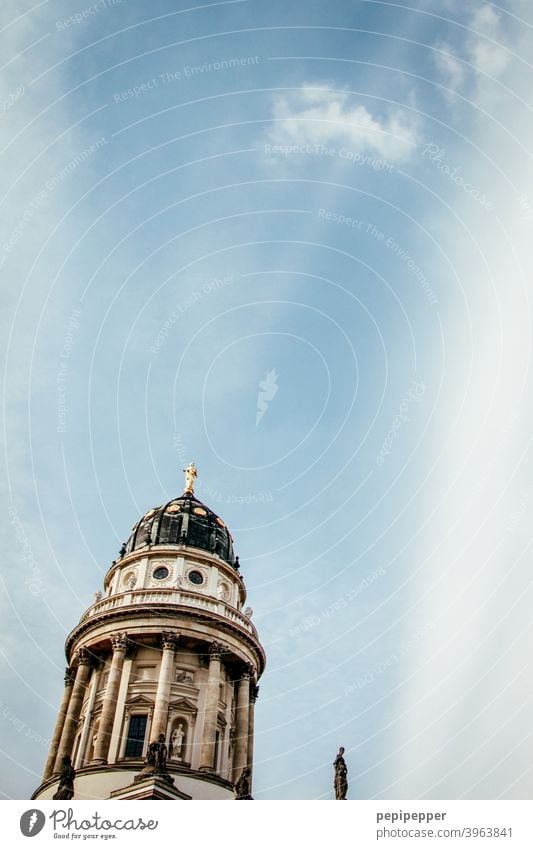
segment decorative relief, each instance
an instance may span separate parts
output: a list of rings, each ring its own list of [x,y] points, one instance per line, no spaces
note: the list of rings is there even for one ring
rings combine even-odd
[[[134,588],[137,582],[137,575],[136,570],[126,570],[122,577],[122,584],[130,589]]]
[[[228,584],[222,581],[218,583],[217,590],[217,597],[222,600],[228,602],[230,599],[230,590]]]
[[[190,685],[194,684],[194,675],[191,671],[180,669],[176,669],[175,683]]]

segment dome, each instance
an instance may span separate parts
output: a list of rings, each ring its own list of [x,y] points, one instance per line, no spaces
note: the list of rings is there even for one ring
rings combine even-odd
[[[195,497],[190,481],[189,486],[182,495],[160,506],[150,509],[134,526],[127,542],[120,553],[124,555],[146,546],[171,545],[181,544],[199,548],[218,555],[230,565],[235,566],[232,537],[223,520],[208,507]]]

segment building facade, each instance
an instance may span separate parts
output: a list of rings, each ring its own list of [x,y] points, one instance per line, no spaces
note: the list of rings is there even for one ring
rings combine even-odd
[[[148,511],[134,526],[130,536],[105,576],[104,588],[67,637],[65,688],[41,785],[31,798],[51,799],[57,791],[62,762],[69,755],[76,774],[73,799],[235,799],[234,786],[247,768],[251,782],[253,762],[254,706],[266,659],[249,608],[245,608],[246,590],[233,549],[233,539],[223,520],[194,496],[195,467],[193,463],[186,469],[186,488],[181,496]],[[150,744],[160,739],[166,746],[166,777],[143,775]]]

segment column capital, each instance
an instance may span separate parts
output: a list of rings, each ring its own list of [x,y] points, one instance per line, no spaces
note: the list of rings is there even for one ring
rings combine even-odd
[[[220,660],[223,653],[227,652],[229,650],[223,644],[215,641],[209,645],[208,649],[208,653],[210,660]]]
[[[111,636],[110,640],[113,652],[114,653],[117,651],[122,651],[126,652],[128,645],[128,637],[126,632],[121,632]]]
[[[254,678],[255,670],[252,664],[246,663],[241,667],[240,679],[245,678],[250,679]]]
[[[163,631],[161,635],[161,640],[163,649],[172,650],[176,649],[177,642],[179,638],[179,634],[175,632],[169,631]]]
[[[260,688],[256,683],[257,682],[253,681],[251,682],[250,691],[250,702],[255,703],[258,697]]]
[[[75,679],[75,670],[71,667],[66,667],[65,671],[64,680],[65,687],[73,686]]]
[[[75,657],[79,665],[91,665],[92,661],[91,655],[87,648],[81,648],[77,650]]]

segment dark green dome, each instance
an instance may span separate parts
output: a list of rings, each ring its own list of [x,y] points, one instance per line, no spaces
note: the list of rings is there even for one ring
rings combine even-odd
[[[196,498],[192,492],[185,492],[184,494],[160,506],[149,510],[134,526],[127,542],[121,551],[122,556],[147,546],[170,545],[182,544],[198,548],[218,555],[230,565],[236,566],[233,548],[233,539],[224,522],[208,507]]]

